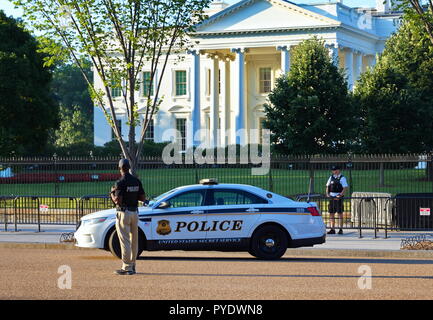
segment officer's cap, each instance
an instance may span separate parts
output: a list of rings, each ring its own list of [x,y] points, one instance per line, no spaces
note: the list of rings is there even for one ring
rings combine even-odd
[[[341,170],[341,167],[337,165],[333,165],[331,168],[332,171],[337,170]]]
[[[128,159],[121,159],[119,162],[119,168],[130,169],[130,163]]]

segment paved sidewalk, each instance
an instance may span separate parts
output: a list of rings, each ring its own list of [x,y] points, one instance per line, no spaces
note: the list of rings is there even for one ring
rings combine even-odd
[[[385,239],[385,233],[381,229],[377,234],[377,238],[375,239],[373,230],[366,230],[362,232],[363,238],[359,238],[358,230],[344,230],[344,235],[327,235],[326,243],[312,247],[307,247],[302,249],[329,249],[364,250],[400,250],[401,240],[410,237],[422,235],[427,235],[427,239],[433,240],[433,232],[388,232],[388,238]],[[75,226],[71,225],[41,225],[41,232],[37,232],[37,225],[18,225],[18,231],[14,232],[14,225],[8,225],[8,232],[4,230],[4,225],[0,225],[0,243],[14,242],[19,243],[59,243],[60,237],[62,233],[71,232],[75,232]]]
[[[73,232],[75,231],[75,225],[41,225],[41,232],[38,232],[38,225],[17,225],[17,231],[15,232],[15,225],[8,225],[7,231],[5,231],[4,224],[0,226],[0,242],[7,242],[30,243],[60,243],[60,237],[62,233]]]
[[[362,230],[362,238],[359,238],[359,230],[344,230],[344,235],[327,235],[325,244],[314,246],[314,249],[351,249],[374,250],[400,250],[401,240],[411,237],[425,235],[427,239],[433,240],[433,232],[388,232],[388,237],[386,238],[383,230],[377,233],[377,238],[374,238],[374,230]]]

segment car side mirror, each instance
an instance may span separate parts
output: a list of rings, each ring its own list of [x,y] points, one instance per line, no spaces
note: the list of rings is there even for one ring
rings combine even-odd
[[[170,203],[168,202],[162,201],[157,207],[157,209],[165,209],[170,207]]]

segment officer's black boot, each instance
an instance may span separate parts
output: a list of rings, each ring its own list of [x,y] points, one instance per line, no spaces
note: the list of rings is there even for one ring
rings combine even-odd
[[[117,271],[116,269],[115,274],[122,275],[132,275],[136,273],[133,271],[129,271],[121,269],[118,270]]]

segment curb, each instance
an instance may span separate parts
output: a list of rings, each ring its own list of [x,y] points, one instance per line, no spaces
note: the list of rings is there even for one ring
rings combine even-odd
[[[287,257],[293,256],[298,257],[316,256],[325,257],[366,257],[389,258],[420,258],[433,259],[433,250],[385,250],[363,249],[288,249],[285,255]],[[0,248],[15,249],[46,249],[69,250],[99,250],[92,248],[84,248],[78,247],[71,243],[28,243],[6,242],[0,242]]]
[[[317,256],[324,257],[322,256],[333,257],[366,257],[389,258],[420,258],[433,259],[433,250],[385,250],[363,249],[289,249],[284,256],[294,256],[298,257],[307,256]]]
[[[78,247],[71,243],[29,243],[9,242],[0,242],[0,248],[17,249],[41,249],[74,250],[97,250],[93,248],[84,248]]]

